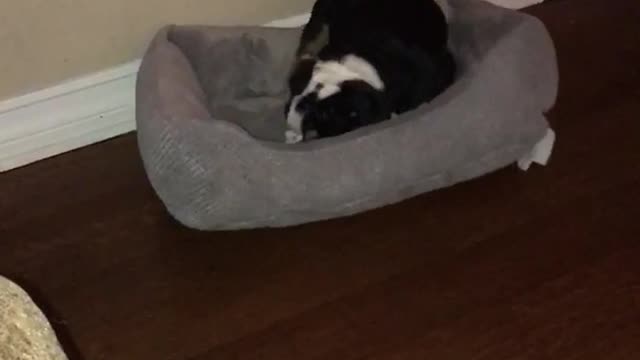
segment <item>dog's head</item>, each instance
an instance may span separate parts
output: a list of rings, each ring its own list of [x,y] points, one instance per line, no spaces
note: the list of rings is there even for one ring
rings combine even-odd
[[[381,121],[391,116],[384,103],[384,85],[374,67],[364,60],[354,55],[348,55],[338,61],[319,61],[310,59],[302,60],[290,78],[290,87],[292,95],[285,108],[288,129],[287,134],[287,141],[291,143],[318,138],[336,136],[366,125]]]

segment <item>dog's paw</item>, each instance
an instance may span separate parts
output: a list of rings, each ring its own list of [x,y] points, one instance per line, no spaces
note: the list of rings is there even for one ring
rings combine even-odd
[[[285,133],[285,137],[287,145],[288,144],[293,144],[301,142],[303,139],[303,135],[299,133],[292,130],[287,130]]]

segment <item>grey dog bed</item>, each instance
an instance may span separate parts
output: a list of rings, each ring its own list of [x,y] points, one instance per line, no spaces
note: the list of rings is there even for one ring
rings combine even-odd
[[[342,136],[293,145],[284,144],[285,123],[282,109],[287,95],[286,79],[301,29],[284,29],[260,27],[169,26],[160,30],[143,58],[137,86],[137,119],[139,147],[150,182],[172,216],[187,226],[203,230],[221,230],[288,226],[349,215],[400,201],[419,194],[465,181],[513,164],[528,156],[549,130],[544,114],[555,102],[558,84],[555,51],[547,30],[537,18],[476,0],[452,0],[452,46],[461,70],[456,83],[433,102],[383,123],[360,129]]]

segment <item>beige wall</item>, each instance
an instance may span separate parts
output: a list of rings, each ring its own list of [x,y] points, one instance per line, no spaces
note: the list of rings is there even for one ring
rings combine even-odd
[[[4,99],[52,85],[70,78],[121,64],[139,57],[151,36],[161,26],[168,23],[188,23],[229,25],[234,24],[257,24],[307,11],[314,0],[92,0],[0,0],[0,99]]]

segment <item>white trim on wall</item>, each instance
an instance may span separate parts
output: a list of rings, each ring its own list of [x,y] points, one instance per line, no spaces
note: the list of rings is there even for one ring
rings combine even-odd
[[[0,102],[0,171],[10,170],[30,163],[88,145],[134,130],[134,96],[135,82],[139,61],[131,63],[74,80],[24,96]]]
[[[140,59],[117,67],[89,75],[29,94],[0,102],[0,172],[17,168],[47,158],[124,134],[135,130],[135,85]],[[274,21],[264,25],[272,27],[294,27],[302,25],[309,19],[308,13]]]

